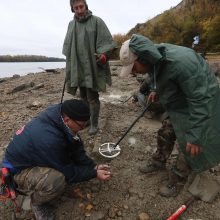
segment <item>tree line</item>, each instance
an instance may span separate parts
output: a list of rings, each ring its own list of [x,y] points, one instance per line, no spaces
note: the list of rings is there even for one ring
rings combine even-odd
[[[0,62],[62,62],[66,60],[62,58],[60,58],[50,57],[34,55],[18,55],[14,56],[8,55],[0,55]]]

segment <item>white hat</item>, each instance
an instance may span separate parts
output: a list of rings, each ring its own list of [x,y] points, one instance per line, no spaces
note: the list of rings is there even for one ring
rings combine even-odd
[[[120,51],[120,60],[123,66],[120,74],[120,77],[124,77],[128,75],[132,72],[132,69],[134,65],[134,61],[138,58],[137,55],[134,54],[129,48],[130,39],[126,41],[122,44]]]

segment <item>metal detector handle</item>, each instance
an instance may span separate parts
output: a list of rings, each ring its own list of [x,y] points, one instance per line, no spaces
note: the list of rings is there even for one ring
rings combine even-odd
[[[151,104],[150,102],[145,108],[142,113],[138,116],[128,129],[126,131],[116,144],[113,146],[113,148],[114,150],[117,146],[127,134],[135,124],[144,114],[149,108]]]
[[[196,199],[193,195],[185,204],[181,205],[182,206],[178,208],[175,213],[174,213],[166,220],[176,220],[185,210],[186,212],[186,210],[189,206],[195,199]]]

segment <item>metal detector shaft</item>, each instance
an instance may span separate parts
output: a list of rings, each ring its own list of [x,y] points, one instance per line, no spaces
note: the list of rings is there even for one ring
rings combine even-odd
[[[66,78],[66,76],[64,82],[63,87],[62,94],[60,103],[62,104],[65,90]]]
[[[117,146],[127,134],[135,124],[144,114],[149,108],[151,104],[151,103],[147,105],[143,111],[135,120],[131,125],[122,136],[118,141],[113,147],[115,149]]]
[[[122,102],[125,103],[130,100],[133,96],[132,94],[131,96],[124,101]]]

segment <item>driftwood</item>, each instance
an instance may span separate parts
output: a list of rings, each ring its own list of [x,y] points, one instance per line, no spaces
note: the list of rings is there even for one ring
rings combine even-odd
[[[60,72],[56,69],[47,69],[40,67],[39,68],[41,69],[45,71],[45,72],[58,73]]]
[[[36,84],[33,82],[29,82],[31,83],[25,83],[18,86],[17,86],[11,90],[7,92],[7,94],[14,93],[18,92],[23,90],[34,86]]]

